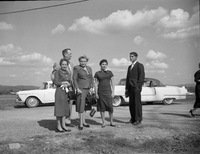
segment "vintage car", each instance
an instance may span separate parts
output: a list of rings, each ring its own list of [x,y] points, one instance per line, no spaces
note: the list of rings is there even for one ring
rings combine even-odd
[[[30,108],[37,107],[41,102],[41,104],[50,103],[54,103],[55,101],[55,92],[56,88],[53,85],[52,81],[47,81],[42,83],[44,84],[43,85],[41,89],[32,90],[28,90],[20,91],[15,94],[17,95],[16,102],[18,104],[24,104],[28,107]]]
[[[148,104],[153,104],[154,102],[161,101],[165,104],[167,105],[172,104],[174,100],[185,99],[188,92],[185,86],[180,87],[176,86],[167,86],[160,82],[159,80],[151,78],[145,78],[145,80],[142,88],[141,97],[142,102],[146,102]],[[121,79],[118,85],[115,86],[115,88],[113,106],[119,106],[122,104],[128,103],[129,100],[130,99],[125,97],[125,87],[126,79]]]
[[[55,92],[56,88],[53,84],[52,81],[46,81],[42,83],[44,84],[43,85],[41,89],[31,90],[26,90],[20,91],[16,93],[15,93],[17,97],[16,100],[16,104],[24,104],[28,107],[31,108],[36,107],[40,104],[54,103],[55,101]],[[86,99],[86,107],[88,108],[92,106],[90,105],[95,105],[97,103],[95,98],[94,91],[93,93],[89,93]],[[74,102],[72,103],[75,103],[75,99]]]

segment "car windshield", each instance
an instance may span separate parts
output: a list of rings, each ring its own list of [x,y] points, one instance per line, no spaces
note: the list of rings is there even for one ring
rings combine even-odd
[[[43,84],[43,88],[41,89],[48,89],[48,83],[44,82]]]

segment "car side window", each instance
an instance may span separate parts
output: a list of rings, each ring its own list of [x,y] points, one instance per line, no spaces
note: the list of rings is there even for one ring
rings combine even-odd
[[[48,83],[44,82],[43,85],[43,89],[48,89]]]
[[[126,80],[122,80],[124,79],[120,80],[119,84],[117,85],[125,85],[126,84]]]
[[[143,85],[143,87],[150,87],[150,81],[145,81]]]
[[[53,88],[53,89],[57,87],[52,83],[51,83],[49,88]]]
[[[150,81],[150,87],[157,87],[158,85],[156,82],[152,81]]]

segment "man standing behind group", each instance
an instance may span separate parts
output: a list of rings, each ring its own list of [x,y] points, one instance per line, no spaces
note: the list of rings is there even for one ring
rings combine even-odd
[[[127,72],[126,83],[125,96],[128,97],[129,97],[129,106],[131,118],[130,121],[133,125],[137,125],[141,124],[142,118],[142,109],[141,94],[142,86],[144,82],[145,75],[144,71],[144,67],[143,64],[139,63],[137,60],[138,54],[135,52],[131,52],[130,55],[130,60],[132,63],[128,68]]]
[[[68,61],[68,65],[67,69],[70,74],[72,80],[73,70],[73,65],[70,61],[72,57],[72,53],[70,48],[67,48],[62,51],[63,58],[67,60]],[[71,120],[72,110],[72,106],[74,98],[70,97],[69,98],[69,106],[70,114],[68,118],[66,120],[66,124],[71,124]],[[73,87],[73,82],[72,85]]]

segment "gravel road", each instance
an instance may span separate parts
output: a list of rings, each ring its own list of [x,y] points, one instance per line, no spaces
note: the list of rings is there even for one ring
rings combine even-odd
[[[90,132],[113,134],[112,138],[123,138],[129,140],[140,141],[136,143],[142,143],[155,139],[164,139],[171,138],[177,134],[192,135],[197,136],[198,141],[200,141],[200,110],[197,110],[195,118],[191,118],[190,114],[188,112],[193,105],[195,99],[188,99],[190,100],[176,101],[170,105],[165,105],[161,103],[156,103],[152,105],[143,105],[143,118],[142,125],[137,127],[126,123],[130,119],[128,106],[123,106],[114,108],[114,122],[119,127],[115,128],[109,127],[109,122],[107,117],[107,125],[105,128],[101,128],[101,120],[100,115],[98,112],[91,118],[88,111],[86,115],[87,121],[91,126],[90,128],[85,128],[81,132],[83,136],[87,137]],[[24,140],[33,138],[36,136],[49,136],[49,138],[53,138],[60,134],[55,132],[56,123],[54,115],[53,117],[54,105],[45,106],[47,105],[35,108],[17,107],[7,110],[0,110],[0,143],[6,143],[21,142]],[[73,109],[72,122],[74,125],[78,125],[78,115],[75,111],[75,107],[73,104]],[[70,133],[73,138],[78,135],[80,138],[80,131],[75,127],[71,127],[72,132]],[[119,151],[116,153],[120,153],[123,151]],[[108,117],[108,114],[105,115]]]

